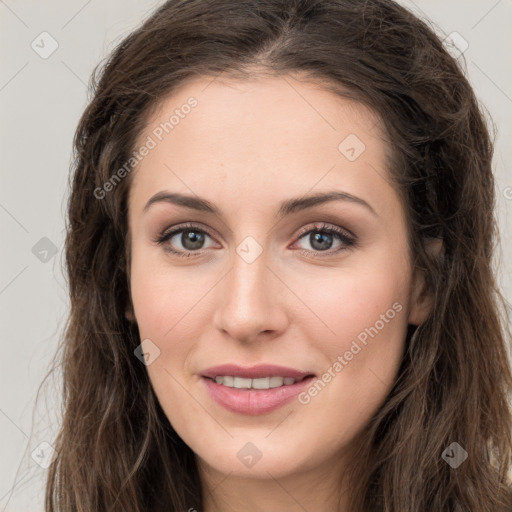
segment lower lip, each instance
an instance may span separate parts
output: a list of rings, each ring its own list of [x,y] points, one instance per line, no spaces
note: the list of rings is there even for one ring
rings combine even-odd
[[[258,415],[268,413],[275,410],[289,402],[296,396],[311,384],[315,377],[311,376],[291,385],[284,385],[279,387],[262,390],[246,389],[241,389],[225,386],[205,377],[202,378],[211,397],[215,402],[232,412],[249,415]]]

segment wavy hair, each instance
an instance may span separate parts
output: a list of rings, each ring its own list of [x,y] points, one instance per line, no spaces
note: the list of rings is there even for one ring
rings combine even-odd
[[[192,78],[223,73],[240,79],[298,73],[326,86],[331,91],[369,106],[384,122],[392,155],[388,171],[402,198],[408,221],[408,242],[415,266],[424,272],[433,307],[425,323],[408,331],[403,359],[394,387],[361,435],[362,443],[350,471],[350,510],[361,512],[512,511],[511,481],[512,422],[509,398],[512,378],[507,346],[510,339],[506,303],[497,285],[492,264],[498,235],[495,213],[494,179],[491,168],[493,143],[485,116],[459,63],[447,52],[431,27],[392,0],[170,0],[157,9],[139,28],[128,35],[94,71],[91,80],[92,97],[79,122],[74,139],[74,163],[70,178],[65,253],[71,305],[56,364],[63,369],[62,423],[54,446],[58,453],[49,469],[44,506],[48,512],[184,511],[193,508],[202,511],[203,496],[194,453],[175,432],[156,399],[145,367],[133,353],[140,342],[137,326],[125,316],[130,304],[129,278],[130,246],[127,219],[127,198],[131,181],[130,174],[100,200],[97,191],[128,161],[147,119],[161,101]],[[455,470],[442,459],[442,452],[455,440],[468,452],[468,459]],[[426,249],[431,238],[443,241],[443,253],[437,256]]]

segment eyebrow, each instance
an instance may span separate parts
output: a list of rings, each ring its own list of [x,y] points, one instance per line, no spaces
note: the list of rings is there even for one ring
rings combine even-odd
[[[334,192],[319,193],[299,198],[288,199],[281,204],[277,214],[278,219],[286,216],[315,206],[321,204],[334,201],[342,201],[349,202],[363,206],[374,215],[378,216],[376,212],[371,205],[364,200],[358,197],[348,193],[340,191],[332,191]],[[202,198],[176,193],[172,193],[165,191],[161,191],[152,196],[145,205],[143,212],[146,212],[153,204],[162,202],[176,205],[221,216],[220,210],[208,201]]]

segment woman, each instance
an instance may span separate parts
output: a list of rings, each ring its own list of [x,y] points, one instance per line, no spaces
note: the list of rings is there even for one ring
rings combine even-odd
[[[69,204],[66,251],[71,300],[70,320],[63,343],[64,417],[47,486],[46,510],[357,511],[512,511],[510,468],[512,422],[507,398],[512,382],[506,349],[507,330],[491,265],[495,231],[491,141],[473,91],[454,60],[427,26],[391,0],[297,0],[291,1],[171,0],[119,45],[103,69],[75,137],[76,161]]]

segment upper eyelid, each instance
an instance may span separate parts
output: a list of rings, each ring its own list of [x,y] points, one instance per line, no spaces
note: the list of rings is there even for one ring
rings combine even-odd
[[[351,239],[355,239],[357,237],[351,231],[346,228],[342,226],[338,226],[332,223],[324,222],[317,222],[316,225],[310,226],[312,225],[307,225],[299,230],[295,236],[301,237],[306,234],[312,231],[321,231],[333,229],[336,232],[341,235],[345,235]],[[322,226],[318,226],[319,223]]]
[[[214,236],[209,229],[205,228],[201,224],[191,223],[190,224],[186,223],[185,225],[179,225],[170,227],[165,229],[161,232],[159,236],[166,236],[171,234],[175,235],[175,234],[188,229],[190,230],[195,229],[204,232],[209,236],[213,238]]]

